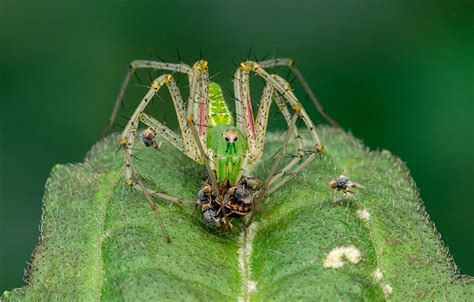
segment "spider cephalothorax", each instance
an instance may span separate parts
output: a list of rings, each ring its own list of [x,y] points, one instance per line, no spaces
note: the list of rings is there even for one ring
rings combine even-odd
[[[148,147],[159,147],[158,138],[169,143],[198,163],[204,164],[208,172],[209,180],[198,193],[196,205],[200,207],[205,221],[230,230],[229,218],[237,216],[244,216],[252,212],[257,203],[286,183],[311,162],[323,149],[313,123],[285,79],[276,74],[270,74],[264,69],[279,66],[287,66],[300,81],[321,114],[333,124],[337,125],[323,110],[291,59],[274,59],[261,62],[245,61],[240,64],[233,77],[235,106],[235,122],[228,108],[219,85],[209,81],[208,62],[201,59],[191,67],[183,63],[176,64],[153,61],[133,61],[122,86],[111,117],[109,126],[113,124],[119,105],[132,74],[139,68],[147,68],[170,71],[170,74],[164,74],[153,80],[147,93],[129,120],[119,140],[125,154],[126,183],[143,191],[152,205],[166,238],[170,238],[151,199],[151,195],[173,202],[181,202],[179,198],[146,188],[133,164],[133,146],[138,133],[139,124],[143,123],[149,127],[143,134],[142,141]],[[259,180],[248,175],[251,168],[262,156],[264,148],[270,109],[274,101],[288,127],[284,139],[265,179]],[[167,86],[175,108],[180,130],[178,134],[144,111],[159,90]],[[254,115],[250,92],[250,77],[251,73],[262,78],[265,84],[256,116]],[[181,95],[180,90],[174,78],[174,73],[185,73],[189,80],[189,97],[185,103]],[[290,160],[282,161],[283,156],[288,152],[287,148],[290,138],[296,147]],[[301,121],[307,131],[307,135],[302,135],[296,120]]]

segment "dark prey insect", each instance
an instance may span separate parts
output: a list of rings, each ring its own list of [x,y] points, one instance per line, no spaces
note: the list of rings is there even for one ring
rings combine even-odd
[[[347,195],[351,194],[355,194],[355,192],[351,191],[353,188],[360,188],[365,189],[366,187],[356,182],[351,181],[349,178],[343,175],[338,176],[335,180],[331,180],[329,183],[330,187],[338,191],[342,191],[343,193]]]

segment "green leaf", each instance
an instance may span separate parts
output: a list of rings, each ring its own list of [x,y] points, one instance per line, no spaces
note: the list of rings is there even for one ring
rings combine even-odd
[[[327,151],[293,180],[268,198],[251,226],[245,232],[223,233],[207,228],[197,213],[192,214],[193,204],[182,206],[158,201],[158,209],[173,239],[172,244],[166,242],[143,194],[124,186],[123,156],[117,149],[116,137],[109,138],[92,149],[83,164],[55,166],[46,187],[41,238],[32,258],[27,287],[3,293],[3,301],[92,301],[105,300],[150,301],[155,300],[284,301],[300,299],[315,300],[381,300],[408,301],[417,299],[459,301],[474,300],[474,284],[471,278],[458,276],[455,266],[434,227],[427,217],[417,192],[405,166],[387,151],[370,152],[351,136],[335,129],[322,128],[322,138]],[[192,201],[207,176],[205,169],[164,143],[159,151],[139,146],[137,167],[150,188]],[[339,192],[332,191],[326,183],[343,173],[368,188],[357,191],[353,198],[346,198]],[[265,153],[272,154],[280,145],[282,135],[273,134],[269,137]],[[254,173],[262,177],[271,165],[264,160]],[[347,257],[336,257],[344,252],[348,252]]]

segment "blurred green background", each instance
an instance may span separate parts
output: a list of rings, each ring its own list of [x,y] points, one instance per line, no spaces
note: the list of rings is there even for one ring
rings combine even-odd
[[[474,1],[464,1],[242,1],[39,1],[1,0],[0,8],[0,196],[0,291],[23,285],[23,271],[39,236],[39,226],[44,185],[54,164],[80,162],[102,133],[129,61],[137,58],[148,59],[155,55],[169,61],[177,61],[176,47],[184,61],[190,64],[199,58],[200,49],[210,64],[210,74],[217,74],[214,80],[231,88],[230,75],[234,69],[232,61],[244,60],[251,45],[259,57],[269,54],[293,57],[329,113],[373,149],[389,149],[407,163],[418,186],[427,209],[463,274],[474,274],[474,205],[472,185],[474,165],[474,81]],[[135,86],[126,98],[126,107],[134,106],[145,89]],[[301,98],[315,120],[321,120],[306,97]]]

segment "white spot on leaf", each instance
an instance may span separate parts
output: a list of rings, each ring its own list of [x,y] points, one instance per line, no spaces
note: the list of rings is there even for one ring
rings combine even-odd
[[[373,277],[376,282],[380,282],[382,280],[383,276],[383,272],[378,268],[377,269],[373,274]]]
[[[384,284],[382,287],[383,293],[384,291],[385,296],[388,296],[392,294],[393,290],[393,288],[388,284]]]
[[[355,264],[359,263],[362,257],[360,250],[353,245],[348,246],[337,247],[330,251],[326,257],[323,264],[323,268],[333,268],[335,269],[343,267],[345,262],[343,261],[349,262]]]
[[[365,209],[361,210],[357,210],[356,212],[356,216],[361,220],[367,223],[370,222],[370,217],[371,219],[370,213]]]
[[[377,268],[373,274],[373,278],[375,282],[379,284],[386,298],[392,294],[393,290],[392,286],[391,285],[387,283],[383,283],[383,273],[381,269],[379,268]]]

